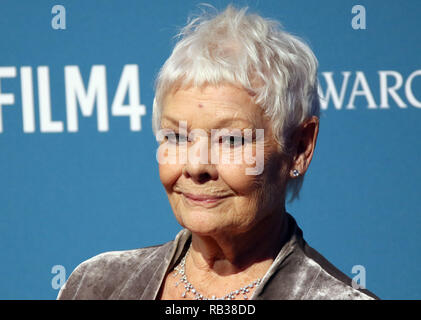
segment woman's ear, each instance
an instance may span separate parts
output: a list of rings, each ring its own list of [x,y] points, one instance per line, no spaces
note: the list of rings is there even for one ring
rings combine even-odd
[[[308,168],[312,159],[313,155],[316,145],[318,135],[319,127],[319,117],[314,116],[303,122],[300,126],[294,133],[292,138],[293,148],[293,155],[292,164],[290,170],[290,177],[295,178],[300,175],[304,175]]]

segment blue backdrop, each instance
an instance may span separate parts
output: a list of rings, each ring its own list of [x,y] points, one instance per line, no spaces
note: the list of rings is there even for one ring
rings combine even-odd
[[[141,1],[137,0],[113,1],[24,1],[0,0],[0,299],[56,299],[58,267],[66,272],[66,279],[79,263],[101,252],[135,248],[159,244],[173,239],[179,229],[159,180],[155,138],[152,133],[151,124],[154,78],[176,42],[173,37],[201,1]],[[321,94],[325,99],[317,148],[299,199],[286,208],[298,221],[308,242],[352,278],[352,266],[362,265],[366,272],[366,287],[384,299],[421,299],[421,271],[420,147],[421,127],[421,1],[393,1],[323,1],[249,0],[233,2],[238,6],[249,6],[250,10],[281,21],[285,28],[308,42],[319,59]],[[141,129],[130,126],[130,116],[117,116],[111,107],[119,85],[128,111],[145,106],[145,114],[133,119],[140,120]],[[85,105],[95,106],[91,115],[73,110],[65,91],[78,92],[80,100],[88,87],[92,92],[85,97]],[[208,1],[218,9],[224,9],[229,1]],[[126,83],[125,67],[134,76]],[[141,102],[135,100],[138,87]]]

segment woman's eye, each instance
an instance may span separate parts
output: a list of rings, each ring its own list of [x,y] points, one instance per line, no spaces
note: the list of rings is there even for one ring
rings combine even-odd
[[[231,147],[236,147],[244,145],[244,137],[240,136],[237,136],[232,135],[228,136],[225,136],[221,137],[221,142],[225,144],[227,144]]]
[[[167,136],[166,137],[167,141],[173,144],[179,144],[181,142],[186,141],[186,140],[184,136],[177,133],[169,133],[165,135]]]

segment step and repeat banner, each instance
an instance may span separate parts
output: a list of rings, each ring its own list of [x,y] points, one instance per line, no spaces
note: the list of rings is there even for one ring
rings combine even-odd
[[[79,263],[101,252],[130,249],[160,244],[172,240],[180,229],[175,219],[160,181],[156,159],[157,143],[152,131],[152,108],[156,75],[176,42],[175,35],[191,16],[200,12],[199,1],[90,0],[36,1],[0,0],[0,299],[55,299],[60,287]],[[286,207],[302,228],[306,240],[346,274],[383,299],[420,299],[421,227],[421,25],[421,0],[394,1],[278,0],[219,1],[208,2],[220,11],[230,3],[240,8],[248,5],[249,11],[280,21],[285,29],[305,40],[318,58],[321,105],[320,130],[316,150],[299,198]]]

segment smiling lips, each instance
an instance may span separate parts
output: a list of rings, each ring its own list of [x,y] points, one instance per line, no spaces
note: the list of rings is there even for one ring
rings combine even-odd
[[[216,205],[223,199],[227,197],[228,196],[223,196],[203,195],[199,195],[187,193],[183,193],[184,198],[190,203],[194,205],[199,205],[207,207],[211,207]]]

